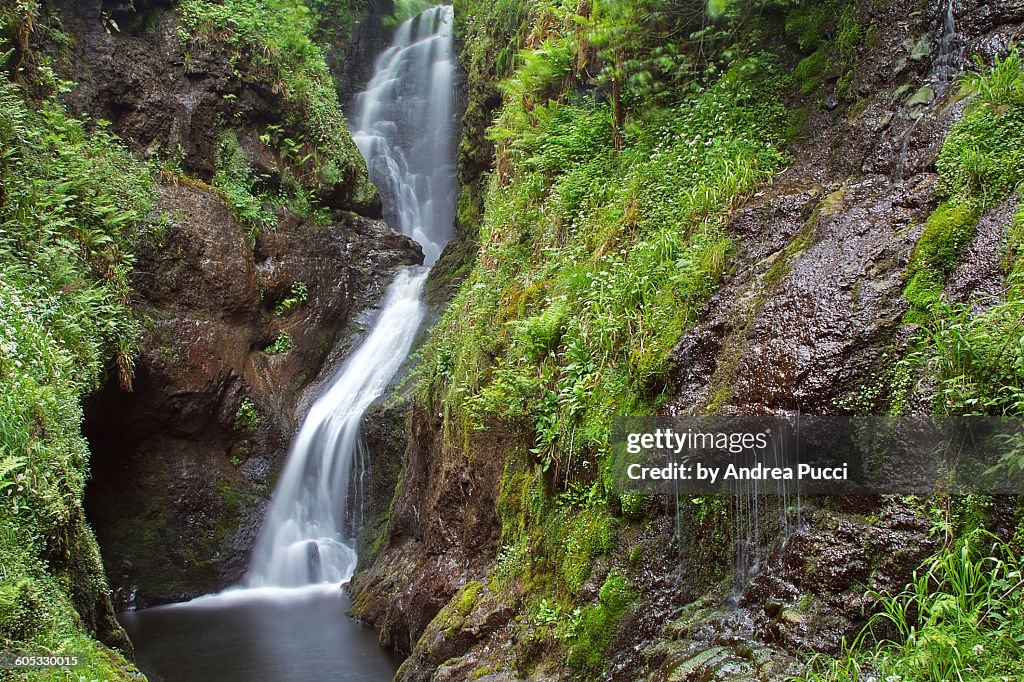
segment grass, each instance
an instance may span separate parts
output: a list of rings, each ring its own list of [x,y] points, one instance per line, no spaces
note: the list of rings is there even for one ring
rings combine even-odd
[[[420,396],[441,398],[466,433],[497,416],[532,428],[538,460],[564,480],[597,472],[596,460],[606,447],[608,418],[616,412],[650,412],[669,391],[667,353],[717,286],[732,247],[722,232],[722,216],[780,167],[785,158],[777,147],[788,131],[785,109],[760,99],[758,88],[770,88],[771,65],[757,56],[674,108],[634,124],[621,150],[615,148],[611,108],[595,104],[572,105],[553,102],[533,108],[524,123],[518,94],[512,94],[491,135],[501,143],[504,174],[492,177],[480,233],[481,257],[430,340],[421,367]],[[739,72],[750,66],[756,75],[748,78]]]
[[[821,656],[811,659],[808,670],[796,679],[802,682],[876,680],[899,680],[903,682],[944,682],[948,680],[1017,680],[1020,662],[1024,656],[1024,581],[1018,552],[1009,544],[980,530],[974,537],[946,546],[923,564],[906,587],[897,594],[867,593],[879,607],[855,640],[847,646],[845,654],[837,659]]]

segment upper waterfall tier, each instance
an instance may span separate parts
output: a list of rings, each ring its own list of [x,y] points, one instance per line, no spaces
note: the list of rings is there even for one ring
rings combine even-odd
[[[455,60],[452,37],[453,11],[450,6],[438,6],[426,10],[398,27],[392,44],[377,60],[375,74],[364,92],[357,96],[352,135],[366,160],[371,179],[381,192],[387,221],[396,229],[418,241],[423,247],[426,265],[433,264],[451,235],[457,187],[455,173],[456,147],[454,94],[455,78]]]

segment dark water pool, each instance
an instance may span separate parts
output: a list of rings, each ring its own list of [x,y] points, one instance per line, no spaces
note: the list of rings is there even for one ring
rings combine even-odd
[[[152,682],[327,682],[384,682],[391,680],[402,660],[378,646],[376,633],[345,616],[350,601],[336,585],[297,590],[263,589],[229,592],[184,603],[120,614],[119,619],[135,645],[137,664]]]

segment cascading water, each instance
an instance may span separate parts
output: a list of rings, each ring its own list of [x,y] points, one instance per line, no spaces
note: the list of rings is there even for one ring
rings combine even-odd
[[[422,245],[427,266],[435,262],[449,237],[453,222],[456,192],[455,171],[455,138],[453,134],[454,90],[454,58],[452,38],[453,13],[451,7],[441,6],[426,11],[398,26],[392,46],[378,58],[375,75],[364,92],[357,96],[358,115],[352,135],[367,163],[371,179],[381,192],[386,218],[390,224]]]
[[[405,359],[425,312],[421,296],[428,269],[420,267],[401,270],[389,289],[373,329],[314,404],[292,446],[257,544],[245,586],[184,603],[145,609],[118,616],[136,645],[137,661],[151,680],[184,680],[203,682],[262,679],[289,682],[332,679],[341,682],[375,682],[393,677],[399,663],[376,643],[376,634],[345,617],[349,602],[337,585],[352,576],[356,558],[352,540],[360,524],[362,445],[358,429],[363,412],[386,388]],[[356,103],[353,134],[382,195],[389,223],[422,244],[428,266],[436,260],[448,237],[454,217],[455,183],[454,63],[451,7],[434,7],[397,27],[394,43],[376,62],[376,75]]]
[[[293,444],[257,543],[247,580],[249,587],[291,586],[344,581],[351,577],[356,559],[352,538],[358,529],[350,516],[350,496],[359,497],[360,420],[368,406],[381,395],[408,354],[425,311],[420,297],[428,271],[425,267],[402,270],[389,290],[381,312],[370,334],[313,406]],[[422,244],[427,266],[435,262],[451,232],[455,201],[454,60],[452,37],[452,7],[438,5],[399,25],[392,46],[378,58],[373,79],[358,97],[353,137],[367,162],[371,179],[380,190],[389,224]]]

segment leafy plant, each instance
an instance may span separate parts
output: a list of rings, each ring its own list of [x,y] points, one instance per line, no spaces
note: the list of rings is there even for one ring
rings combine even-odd
[[[259,427],[265,419],[251,399],[246,398],[241,401],[235,413],[234,422],[237,429],[248,431],[252,431]]]
[[[278,316],[282,316],[308,299],[308,286],[303,282],[294,282],[290,289],[290,293],[275,306],[274,313]]]
[[[275,355],[284,353],[294,348],[294,344],[288,332],[281,330],[273,343],[264,348],[263,352],[269,355]]]

